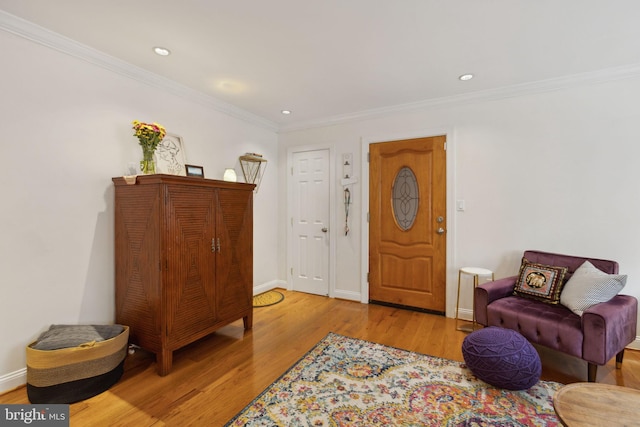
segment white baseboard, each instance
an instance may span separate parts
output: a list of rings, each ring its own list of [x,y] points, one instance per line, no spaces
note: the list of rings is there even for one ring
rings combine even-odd
[[[25,385],[27,381],[27,371],[26,367],[19,370],[0,376],[0,393],[6,392],[14,389],[21,386]]]
[[[459,319],[465,320],[468,321],[473,321],[473,310],[469,309],[461,308],[458,311],[458,315]],[[453,314],[455,318],[455,307],[454,309],[454,313]]]
[[[630,344],[626,347],[626,348],[634,350],[640,350],[640,336],[637,336],[635,340]]]
[[[359,292],[341,291],[335,290],[333,297],[348,300],[352,300],[358,302],[360,302],[361,298],[361,293]]]
[[[254,296],[268,291],[277,288],[281,288],[286,289],[288,284],[284,281],[277,280],[273,280],[268,282],[267,282],[260,285],[256,286],[253,287],[253,294]]]

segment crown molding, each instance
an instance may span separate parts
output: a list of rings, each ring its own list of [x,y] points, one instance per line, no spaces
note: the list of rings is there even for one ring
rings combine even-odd
[[[555,91],[618,80],[640,77],[640,64],[629,65],[611,68],[520,84],[457,95],[431,99],[417,102],[366,110],[358,112],[328,117],[317,120],[303,121],[281,126],[278,133],[284,133],[329,126],[374,118],[382,116],[436,108],[484,102]]]
[[[228,103],[123,61],[18,17],[0,10],[0,29],[37,43],[83,60],[113,72],[193,101],[233,117],[275,132],[284,133],[329,126],[407,112],[505,99],[515,97],[554,91],[617,80],[640,77],[640,63],[521,84],[463,94],[368,110],[281,125]]]
[[[165,90],[175,95],[185,98],[233,117],[258,126],[274,131],[278,131],[278,124],[240,108],[198,91],[114,57],[18,17],[0,10],[0,29],[36,43],[86,61],[97,66],[156,88]]]

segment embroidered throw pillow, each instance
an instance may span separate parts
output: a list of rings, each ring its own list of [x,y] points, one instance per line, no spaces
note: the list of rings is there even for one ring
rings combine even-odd
[[[620,292],[626,284],[627,276],[625,275],[608,274],[600,270],[588,261],[585,261],[574,273],[563,288],[560,298],[560,303],[581,317],[585,310],[594,305],[603,302],[607,302]]]
[[[514,290],[514,295],[536,299],[549,304],[559,304],[564,277],[567,271],[567,267],[561,267],[532,263],[523,258],[518,278]]]

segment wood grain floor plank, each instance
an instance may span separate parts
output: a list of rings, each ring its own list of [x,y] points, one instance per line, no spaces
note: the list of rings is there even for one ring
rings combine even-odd
[[[182,426],[223,425],[296,362],[328,333],[332,332],[448,359],[462,361],[461,344],[467,333],[456,330],[454,320],[440,316],[375,305],[280,290],[286,297],[280,304],[254,309],[254,329],[245,332],[241,320],[225,327],[213,334],[187,346],[175,353],[173,371],[165,377],[157,376],[154,355],[141,349],[126,359],[124,377],[109,391],[70,406],[71,426]],[[586,362],[543,348],[538,348],[543,364],[542,379],[566,383],[586,381]],[[625,386],[640,389],[640,351],[626,350],[622,370],[616,370],[614,361],[598,369],[598,382]],[[0,395],[0,403],[29,403],[25,387]]]

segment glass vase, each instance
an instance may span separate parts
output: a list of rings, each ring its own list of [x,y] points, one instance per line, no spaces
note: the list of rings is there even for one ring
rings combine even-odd
[[[143,158],[140,162],[140,169],[143,174],[156,174],[156,167],[154,157],[154,150],[147,150],[143,149]]]

